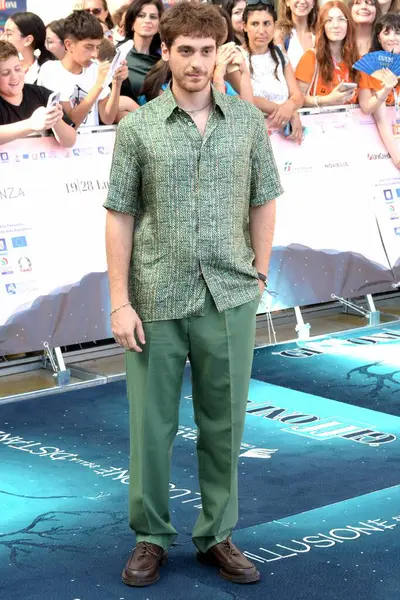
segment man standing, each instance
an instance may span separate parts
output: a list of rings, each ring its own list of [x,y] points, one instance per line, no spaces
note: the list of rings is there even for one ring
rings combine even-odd
[[[217,48],[225,34],[225,22],[213,5],[182,2],[168,10],[161,21],[162,57],[169,61],[173,82],[164,94],[123,120],[118,130],[107,202],[107,250],[111,299],[111,320],[114,337],[127,351],[126,356],[131,435],[130,462],[130,527],[135,531],[137,544],[122,574],[124,583],[134,586],[150,585],[159,579],[159,566],[167,561],[167,549],[177,536],[169,515],[169,483],[171,450],[178,427],[178,414],[182,380],[187,356],[191,363],[194,413],[198,431],[197,449],[202,508],[192,534],[200,563],[219,567],[221,576],[238,584],[259,581],[259,573],[229,539],[238,519],[237,466],[243,430],[254,346],[256,310],[265,285],[275,223],[275,197],[283,193],[261,113],[253,105],[219,93],[211,87]]]

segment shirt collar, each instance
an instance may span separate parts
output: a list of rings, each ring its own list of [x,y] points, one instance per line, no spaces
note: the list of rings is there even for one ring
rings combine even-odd
[[[161,108],[161,116],[165,121],[170,117],[175,110],[179,108],[177,104],[174,96],[171,89],[171,85],[170,83],[160,98]],[[212,93],[213,99],[213,104],[219,108],[221,112],[224,117],[226,116],[227,104],[226,96],[216,90],[211,86]]]

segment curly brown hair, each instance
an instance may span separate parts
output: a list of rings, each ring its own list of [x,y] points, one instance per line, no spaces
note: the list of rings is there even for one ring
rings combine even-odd
[[[208,38],[213,38],[216,42],[217,46],[221,45],[225,40],[227,33],[226,23],[217,7],[211,4],[198,4],[184,1],[174,5],[165,12],[160,23],[160,34],[162,42],[164,42],[169,50],[177,37],[182,36]]]
[[[285,38],[291,35],[292,31],[295,28],[293,20],[291,8],[287,4],[286,0],[279,0],[278,9],[277,28],[282,31]],[[318,0],[314,0],[314,4],[310,12],[307,17],[307,25],[309,29],[312,33],[315,33],[315,29],[318,17],[319,7]]]
[[[6,41],[4,41],[0,40],[0,61],[5,61],[12,57],[17,57],[17,59],[19,55],[18,51],[14,45]]]
[[[323,82],[327,84],[331,83],[334,79],[334,63],[331,54],[329,42],[325,32],[325,26],[329,11],[333,8],[337,8],[341,10],[347,21],[347,32],[342,44],[342,60],[349,70],[350,76],[354,82],[359,80],[359,72],[353,69],[353,65],[359,58],[355,36],[355,26],[352,20],[350,11],[346,5],[340,0],[330,0],[323,5],[320,10],[316,28],[316,56]]]

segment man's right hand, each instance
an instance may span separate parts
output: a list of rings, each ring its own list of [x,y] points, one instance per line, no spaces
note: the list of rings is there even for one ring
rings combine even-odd
[[[111,317],[111,326],[113,335],[117,343],[124,347],[127,350],[132,350],[141,354],[142,349],[138,344],[144,345],[146,342],[142,322],[135,310],[129,305],[128,305],[115,312]]]
[[[40,133],[50,129],[54,127],[61,120],[63,116],[63,112],[62,108],[60,104],[56,105],[56,106],[47,108],[45,107],[40,107],[34,111],[32,115],[29,120],[29,125],[33,132]]]

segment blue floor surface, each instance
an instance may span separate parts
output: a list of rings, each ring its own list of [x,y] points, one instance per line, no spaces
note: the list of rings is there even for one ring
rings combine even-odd
[[[248,412],[239,467],[240,487],[240,520],[233,540],[257,563],[263,579],[258,585],[238,586],[222,580],[214,569],[198,565],[190,536],[200,505],[195,452],[196,433],[191,402],[190,370],[185,373],[180,415],[180,429],[175,443],[170,488],[171,517],[179,534],[159,583],[146,589],[127,588],[119,577],[135,541],[127,522],[129,430],[128,411],[124,382],[0,406],[0,600],[128,600],[246,599],[250,598],[342,600],[348,597],[366,600],[387,600],[398,595],[397,565],[400,558],[400,467],[399,463],[400,397],[396,374],[377,390],[375,374],[372,382],[368,365],[379,362],[380,374],[394,371],[400,360],[400,338],[380,339],[381,328],[368,332],[379,342],[343,342],[343,336],[331,337],[328,345],[340,347],[342,353],[330,352],[294,359],[276,352],[299,350],[295,344],[257,350],[249,393]],[[314,350],[320,349],[322,341],[314,341]],[[391,324],[384,329],[400,332]]]

